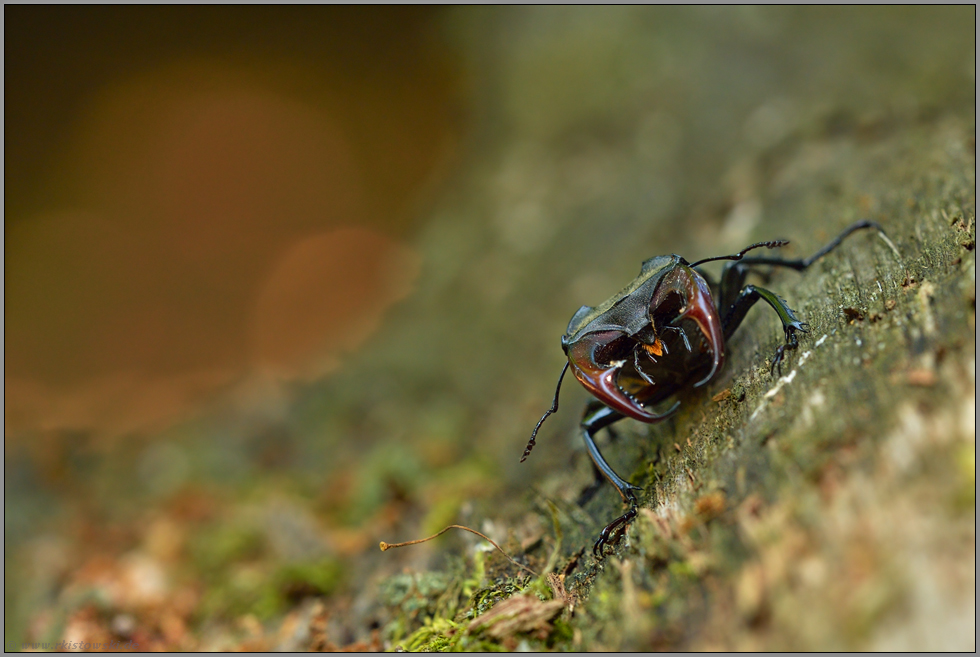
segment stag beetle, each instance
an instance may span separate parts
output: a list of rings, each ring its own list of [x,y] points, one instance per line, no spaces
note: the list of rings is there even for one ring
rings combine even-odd
[[[535,426],[520,462],[526,460],[535,445],[536,435],[547,417],[556,412],[562,380],[569,367],[577,380],[594,396],[585,409],[581,424],[586,448],[597,469],[616,488],[629,510],[604,527],[592,550],[597,557],[614,532],[622,532],[636,516],[638,506],[635,492],[643,490],[620,477],[608,464],[595,444],[595,433],[626,417],[650,424],[665,419],[681,406],[679,398],[667,407],[665,401],[708,383],[724,364],[725,344],[754,304],[761,299],[775,311],[782,324],[786,341],[775,350],[770,373],[780,369],[787,351],[798,348],[798,333],[808,333],[808,325],[801,321],[785,300],[765,288],[744,284],[752,266],[788,267],[801,272],[840,245],[847,236],[860,229],[873,228],[895,249],[878,224],[866,220],[851,225],[827,245],[808,258],[792,260],[773,257],[744,257],[747,252],[763,247],[771,249],[789,244],[785,239],[752,244],[736,254],[703,259],[692,264],[679,255],[656,256],[643,262],[640,274],[625,289],[597,307],[582,306],[571,318],[560,345],[568,359],[559,378],[553,404]],[[698,266],[717,260],[727,260],[718,283],[714,283]]]

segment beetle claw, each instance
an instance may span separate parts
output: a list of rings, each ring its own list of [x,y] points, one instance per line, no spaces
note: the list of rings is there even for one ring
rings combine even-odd
[[[778,371],[779,376],[782,376],[781,365],[785,357],[786,350],[794,350],[798,348],[798,339],[795,332],[809,333],[809,324],[796,321],[784,327],[786,342],[778,347],[773,357],[773,361],[770,370],[771,377]]]
[[[609,330],[593,332],[569,344],[568,351],[570,368],[574,376],[594,395],[611,409],[640,421],[650,423],[663,419],[676,409],[676,405],[665,413],[657,413],[646,408],[641,400],[647,397],[633,393],[619,384],[619,376],[624,366],[637,364],[637,351],[616,353],[617,358],[610,360],[600,351],[624,336],[622,332]],[[646,376],[642,369],[636,368],[637,373],[649,384],[657,386],[657,382]]]
[[[666,274],[651,302],[651,308],[658,308],[667,301],[670,295],[679,294],[684,301],[684,305],[673,320],[671,328],[680,331],[687,350],[693,351],[684,329],[675,325],[683,319],[688,319],[696,324],[704,338],[711,353],[711,369],[701,380],[693,384],[693,387],[700,387],[712,379],[724,361],[724,338],[708,285],[695,270],[685,267],[680,267]]]
[[[778,371],[778,375],[782,377],[781,364],[783,360],[786,347],[785,345],[780,345],[777,349],[773,357],[770,369],[770,376],[774,376]]]
[[[626,513],[614,520],[605,527],[600,534],[593,547],[593,553],[596,558],[603,558],[603,548],[615,537],[616,541],[621,540],[627,530],[629,525],[635,518],[638,512],[638,507],[636,499],[631,490],[627,490],[624,496],[630,505]]]

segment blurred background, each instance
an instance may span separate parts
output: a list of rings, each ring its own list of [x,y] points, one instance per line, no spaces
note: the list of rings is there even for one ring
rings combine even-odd
[[[557,339],[578,306],[600,302],[634,276],[642,259],[670,251],[696,258],[736,249],[773,232],[759,180],[775,171],[782,151],[814,136],[870,141],[911,122],[975,113],[975,8],[628,8],[42,7],[5,7],[5,485],[5,642],[118,636],[148,647],[221,649],[238,646],[311,594],[333,594],[345,611],[332,614],[334,645],[363,641],[382,623],[370,603],[376,583],[393,571],[371,553],[378,540],[412,539],[450,523],[521,508],[531,484],[546,486],[555,464],[590,477],[572,429],[585,393],[567,386],[550,440],[520,469],[516,465],[530,429],[547,405],[563,360]],[[786,191],[825,175],[835,154],[815,152],[811,169],[782,174]]]

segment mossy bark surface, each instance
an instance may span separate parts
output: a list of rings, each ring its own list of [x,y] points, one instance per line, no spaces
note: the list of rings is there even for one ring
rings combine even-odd
[[[562,529],[557,570],[573,610],[559,617],[566,640],[534,647],[599,650],[675,649],[708,650],[971,649],[975,628],[975,422],[975,128],[972,100],[931,103],[902,107],[900,82],[868,59],[865,49],[850,43],[821,91],[789,85],[752,111],[739,108],[752,100],[728,88],[715,90],[739,116],[720,119],[702,106],[683,119],[670,112],[683,100],[657,97],[649,105],[661,109],[636,120],[637,106],[617,106],[618,117],[558,106],[551,126],[521,97],[498,101],[517,126],[486,160],[471,192],[448,206],[445,230],[465,212],[491,213],[489,229],[498,234],[459,272],[460,298],[481,300],[502,312],[469,331],[501,333],[477,344],[506,344],[505,355],[467,352],[466,371],[482,370],[492,380],[512,380],[516,389],[496,400],[487,432],[513,431],[512,456],[536,418],[530,396],[543,412],[550,380],[562,362],[556,343],[568,315],[581,304],[596,305],[635,275],[643,258],[673,251],[692,259],[736,251],[752,241],[786,237],[791,258],[810,255],[854,220],[879,221],[898,251],[871,232],[858,233],[803,274],[774,270],[765,285],[784,297],[811,329],[777,374],[770,373],[770,359],[782,338],[779,322],[761,303],[729,343],[726,368],[707,388],[686,398],[681,413],[656,426],[622,421],[602,447],[615,468],[645,489],[644,507],[625,539],[601,561],[589,553],[599,529],[622,511],[618,496],[607,486],[582,509],[574,501],[592,478],[575,426],[584,398],[566,388],[559,416],[545,426],[525,471],[508,477],[510,492],[532,482],[525,504],[539,513],[538,529],[517,510],[490,513],[498,535],[540,569],[556,544],[552,516]],[[565,24],[516,46],[537,55],[501,74],[500,88],[531,93],[532,68],[585,57],[562,50],[561,36],[575,29]],[[704,117],[762,134],[717,144],[721,161],[707,162],[703,138],[690,136]],[[812,31],[801,24],[804,13],[781,15],[810,39],[818,31],[831,42],[842,35],[817,11]],[[860,77],[890,90],[879,98],[842,92]],[[678,97],[713,78],[688,60],[693,75]],[[678,184],[667,204],[653,197],[665,178]],[[453,629],[454,648],[476,647],[465,632]],[[542,15],[518,12],[515,33]],[[657,159],[665,149],[677,159],[669,171]],[[499,407],[510,397],[523,425]],[[768,46],[785,54],[794,48],[777,37]],[[694,41],[715,55],[720,48],[703,42],[710,27]],[[596,59],[614,58],[598,38]]]

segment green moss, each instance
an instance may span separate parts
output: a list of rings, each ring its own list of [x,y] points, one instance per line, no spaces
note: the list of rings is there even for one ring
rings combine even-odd
[[[204,530],[196,536],[190,546],[192,563],[206,587],[199,612],[201,618],[213,617],[233,618],[246,614],[253,614],[260,619],[269,619],[281,613],[293,602],[310,595],[325,595],[335,590],[341,580],[342,568],[340,563],[331,559],[277,564],[270,555],[266,539],[257,529],[246,524],[233,523]]]
[[[213,574],[203,596],[198,612],[201,618],[218,617],[228,619],[236,618],[246,614],[253,614],[261,619],[268,619],[285,608],[285,599],[280,595],[273,578],[267,569],[255,564],[237,564]]]
[[[668,571],[673,575],[678,578],[694,580],[697,578],[697,572],[690,562],[684,561],[674,561],[669,564]]]
[[[397,608],[400,612],[411,615],[431,615],[435,613],[437,599],[447,588],[449,584],[449,577],[443,573],[426,572],[428,573],[402,573],[389,578],[382,583],[379,592],[379,596],[382,603],[388,606]]]
[[[300,562],[281,565],[275,576],[277,586],[283,594],[293,599],[304,597],[308,595],[325,595],[331,593],[342,580],[343,567],[341,563],[331,558],[310,562]]]
[[[266,548],[265,537],[254,527],[243,525],[219,525],[204,530],[195,535],[190,546],[192,563],[200,573],[206,577],[225,570],[230,564],[257,559],[263,554]]]
[[[547,647],[553,649],[563,647],[569,647],[574,638],[574,630],[570,623],[558,617],[553,623],[554,629],[547,639],[546,643]]]
[[[400,495],[411,495],[431,475],[423,465],[418,455],[410,446],[386,443],[363,459],[354,479],[357,483],[356,491],[351,497],[351,503],[344,513],[344,519],[348,524],[357,525],[373,515],[391,496],[393,491],[397,491]]]
[[[471,635],[465,630],[473,619],[485,613],[502,601],[516,594],[532,591],[542,599],[550,598],[551,594],[541,578],[535,579],[523,574],[509,576],[506,569],[514,567],[504,560],[506,567],[495,563],[490,570],[499,574],[488,581],[486,563],[489,553],[476,551],[471,564],[463,560],[451,561],[446,572],[402,573],[389,578],[380,585],[379,600],[393,612],[392,618],[382,630],[383,637],[394,646],[411,651],[477,651],[492,652],[512,650],[514,646],[500,644],[481,631]],[[550,634],[547,640],[552,645],[570,640],[571,630],[566,624]],[[524,638],[541,647],[546,646],[543,640]]]
[[[425,624],[400,643],[401,648],[413,652],[446,652],[453,651],[459,644],[462,636],[461,627],[452,621],[442,618],[426,619]]]

